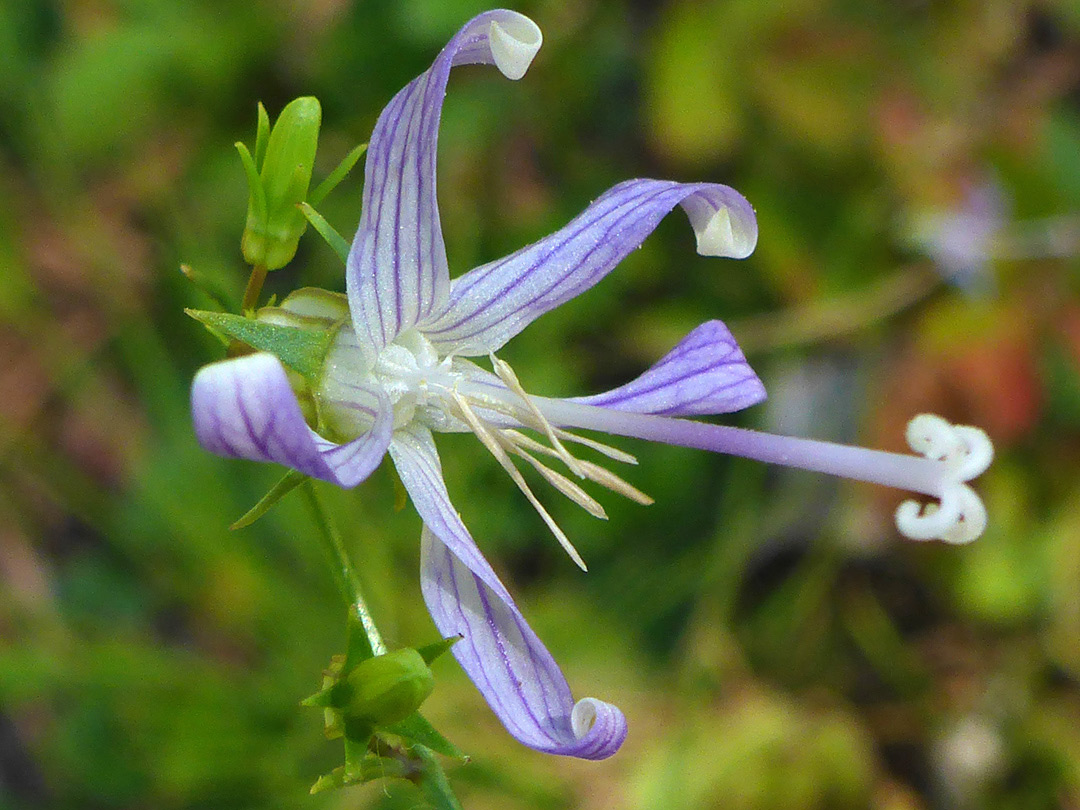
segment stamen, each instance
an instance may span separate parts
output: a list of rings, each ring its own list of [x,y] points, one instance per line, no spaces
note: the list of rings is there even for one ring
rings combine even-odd
[[[588,479],[608,489],[643,505],[652,505],[655,501],[651,497],[634,487],[616,474],[594,463],[579,459],[578,461]],[[502,432],[511,436],[512,441],[535,452],[557,457],[557,453],[529,437],[517,431],[507,429]]]
[[[633,465],[639,464],[637,458],[631,454],[614,447],[587,437],[578,435],[557,427],[553,427],[554,433],[561,439],[579,444],[594,450],[613,460]]]
[[[578,485],[561,474],[545,465],[516,443],[515,439],[507,435],[516,431],[497,430],[492,433],[505,449],[524,459],[553,486],[561,493],[595,517],[607,520],[608,516],[602,506]],[[522,434],[517,434],[518,437],[525,438]],[[545,451],[550,449],[540,445]]]
[[[534,418],[536,423],[545,434],[552,446],[569,469],[581,479],[585,476],[576,459],[568,452],[554,432],[550,424],[525,391],[512,368],[508,364],[491,353],[490,358],[496,373],[506,386],[522,400]]]
[[[465,398],[454,389],[450,394],[458,408],[461,416],[488,450],[492,454],[536,510],[560,544],[572,559],[583,571],[587,571],[587,566],[568,538],[533,493],[502,447],[487,428],[483,424]]]

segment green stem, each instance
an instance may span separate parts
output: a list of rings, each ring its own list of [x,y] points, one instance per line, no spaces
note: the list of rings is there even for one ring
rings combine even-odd
[[[257,305],[262,288],[267,276],[268,271],[266,266],[260,264],[253,267],[243,298],[241,305],[241,311],[246,313],[255,309]]]
[[[325,550],[330,561],[335,580],[348,606],[349,610],[361,624],[364,630],[373,655],[381,655],[387,652],[386,646],[375,624],[362,592],[360,581],[348,558],[341,536],[318,495],[312,481],[308,480],[301,485],[313,512]]]

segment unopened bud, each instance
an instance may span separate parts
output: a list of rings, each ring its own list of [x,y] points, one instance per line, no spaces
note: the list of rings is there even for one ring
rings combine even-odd
[[[282,111],[263,144],[257,143],[254,161],[243,145],[238,145],[248,171],[249,199],[246,227],[242,239],[242,250],[246,261],[253,266],[260,265],[272,270],[285,266],[295,254],[299,240],[308,223],[297,206],[306,200],[312,174],[321,120],[321,106],[315,97],[301,97],[289,103]]]
[[[346,719],[384,726],[399,722],[413,714],[434,689],[434,678],[422,656],[414,649],[406,648],[364,660],[346,676],[348,700],[341,712]]]

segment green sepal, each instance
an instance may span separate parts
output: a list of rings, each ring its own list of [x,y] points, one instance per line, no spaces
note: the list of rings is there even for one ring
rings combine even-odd
[[[308,201],[312,206],[317,205],[344,179],[367,149],[369,144],[364,143],[351,150],[338,165],[316,188],[308,197]]]
[[[260,100],[257,106],[257,128],[254,159],[256,167],[261,167],[265,158],[267,142],[270,134],[270,126],[269,117],[265,107]]]
[[[409,771],[406,764],[396,759],[372,755],[368,755],[352,766],[344,765],[337,767],[330,773],[320,777],[309,790],[312,795],[327,790],[341,788],[356,784],[362,784],[382,778],[407,778]]]
[[[313,382],[321,375],[323,362],[334,337],[333,330],[312,330],[273,324],[235,314],[186,309],[186,313],[212,330],[224,334],[258,350],[272,353],[284,364]]]
[[[249,222],[253,217],[264,222],[267,217],[267,204],[266,193],[261,181],[256,163],[246,145],[238,141],[234,145],[238,152],[244,168],[249,190],[249,211],[248,216]],[[256,264],[260,262],[250,262]]]
[[[426,664],[430,665],[433,661],[448,651],[458,642],[463,639],[463,635],[458,634],[418,648],[417,651]]]
[[[468,760],[468,756],[463,753],[460,749],[446,738],[428,721],[418,711],[403,720],[380,729],[382,731],[399,736],[411,743],[424,746],[442,755],[459,760]]]
[[[337,255],[344,265],[348,263],[349,245],[343,237],[307,202],[302,202],[298,207],[304,216]]]
[[[345,682],[336,682],[301,701],[301,705],[305,707],[324,708],[340,708],[347,703],[351,689]]]
[[[289,470],[272,489],[241,517],[229,526],[230,530],[236,530],[248,527],[258,520],[283,497],[310,477],[295,470]]]

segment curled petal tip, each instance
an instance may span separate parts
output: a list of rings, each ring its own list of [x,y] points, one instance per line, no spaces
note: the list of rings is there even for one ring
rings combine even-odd
[[[732,189],[721,186],[713,186],[708,192],[690,197],[682,203],[694,229],[697,242],[697,251],[700,255],[742,259],[752,254],[756,246],[758,235],[757,221],[752,208],[746,199]]]
[[[618,707],[594,698],[583,698],[574,705],[571,715],[571,727],[578,744],[585,746],[576,754],[582,758],[596,760],[608,758],[617,752],[625,740],[628,728],[625,717]]]
[[[504,17],[501,21],[492,20],[489,27],[489,40],[492,57],[498,69],[509,79],[518,80],[524,76],[541,46],[543,39],[541,29],[528,17],[516,13]]]

